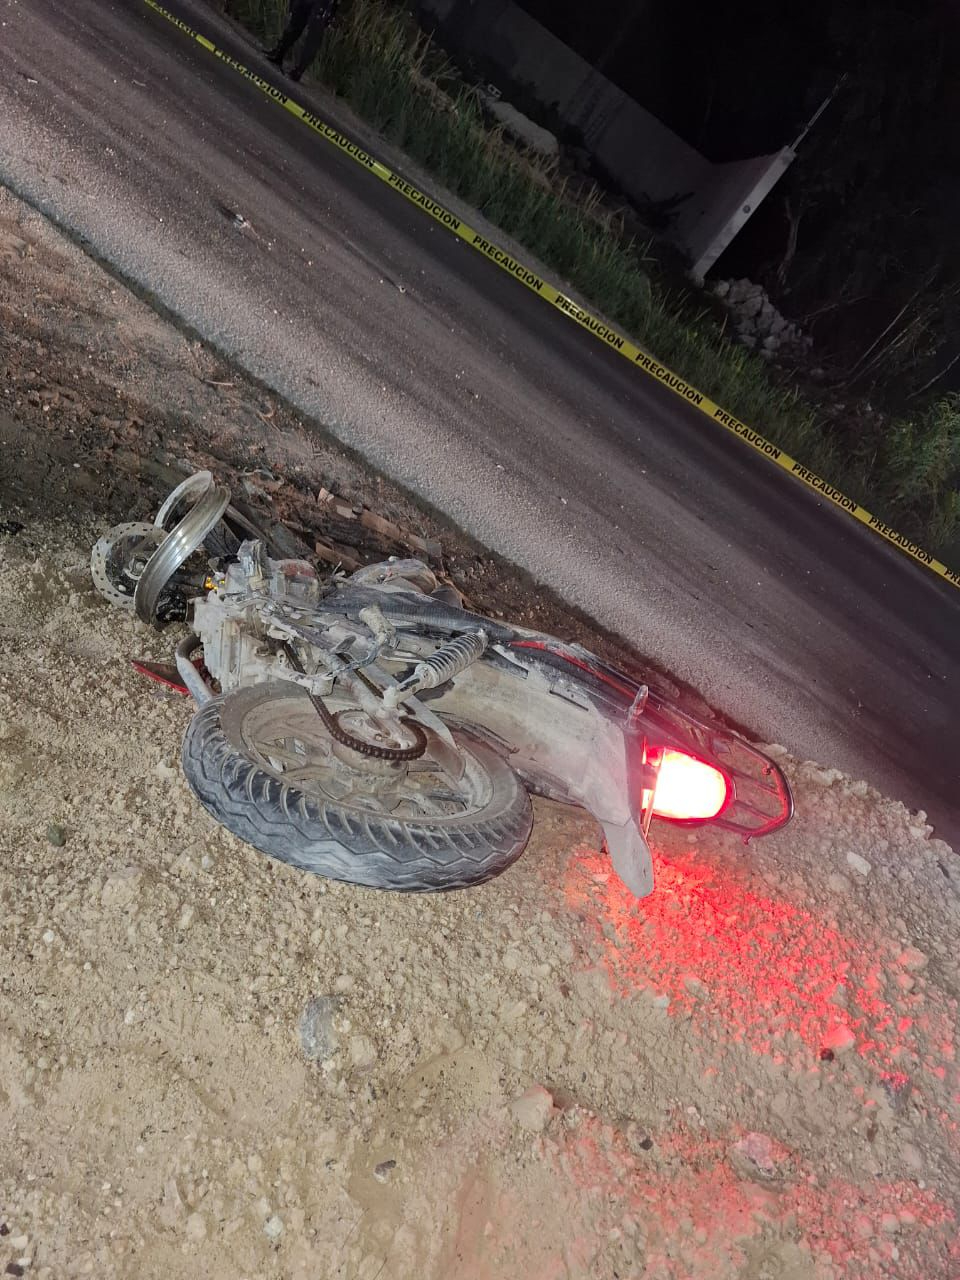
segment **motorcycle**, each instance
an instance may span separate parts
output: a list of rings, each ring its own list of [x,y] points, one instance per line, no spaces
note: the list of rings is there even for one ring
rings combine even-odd
[[[190,476],[169,495],[152,523],[119,524],[96,542],[91,559],[92,582],[105,598],[155,627],[185,621],[190,629],[175,651],[175,669],[134,664],[192,696],[197,708],[183,739],[181,763],[190,788],[214,819],[256,849],[310,873],[378,888],[405,891],[449,890],[479,884],[503,872],[522,854],[533,825],[531,793],[585,808],[599,822],[615,873],[638,898],[654,888],[648,834],[652,820],[721,827],[749,839],[780,828],[793,814],[789,785],[777,764],[735,733],[696,719],[665,695],[616,670],[577,644],[470,612],[423,560],[392,558],[354,571],[322,573],[282,524],[264,528],[206,471]]]

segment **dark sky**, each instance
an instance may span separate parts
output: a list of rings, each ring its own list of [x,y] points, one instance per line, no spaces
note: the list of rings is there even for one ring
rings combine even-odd
[[[545,0],[517,0],[524,9],[698,149],[716,161],[773,151],[794,139],[803,123],[825,73],[831,71],[827,30],[828,0],[777,6],[769,0],[721,0],[710,5],[689,0],[590,0],[576,5]]]

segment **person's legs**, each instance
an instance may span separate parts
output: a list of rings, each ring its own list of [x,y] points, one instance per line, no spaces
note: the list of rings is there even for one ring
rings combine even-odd
[[[295,69],[291,73],[291,79],[299,81],[315,60],[320,50],[324,36],[333,14],[333,6],[324,4],[315,5]]]
[[[290,10],[288,20],[284,31],[275,47],[266,52],[266,57],[271,61],[281,66],[285,55],[301,35],[309,20],[313,9],[313,0],[291,0]]]

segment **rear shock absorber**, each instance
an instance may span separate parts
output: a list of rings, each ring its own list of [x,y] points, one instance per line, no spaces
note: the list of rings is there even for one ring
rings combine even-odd
[[[436,688],[463,671],[484,654],[488,644],[487,634],[482,628],[475,632],[465,633],[446,642],[429,657],[417,664],[411,675],[399,684],[389,687],[384,691],[383,700],[385,706],[392,709],[408,697],[426,689]]]

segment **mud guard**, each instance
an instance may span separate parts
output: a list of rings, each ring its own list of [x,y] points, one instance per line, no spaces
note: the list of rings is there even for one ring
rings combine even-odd
[[[626,888],[638,898],[647,896],[652,892],[654,885],[652,857],[647,843],[635,823],[631,821],[622,826],[616,826],[611,823],[602,823],[606,845],[615,871]]]

